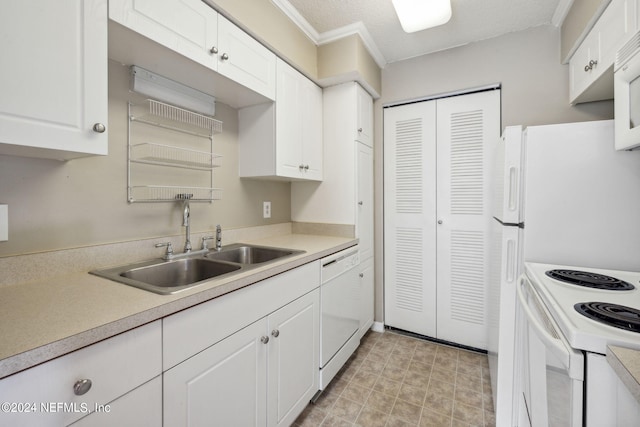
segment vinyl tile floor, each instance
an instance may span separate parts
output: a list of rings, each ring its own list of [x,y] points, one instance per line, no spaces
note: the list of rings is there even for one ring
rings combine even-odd
[[[294,423],[294,426],[360,426],[364,427],[391,426],[432,426],[437,427],[496,426],[489,375],[487,355],[440,344],[388,331],[381,333],[370,331],[362,338],[360,346],[315,403],[310,403]]]

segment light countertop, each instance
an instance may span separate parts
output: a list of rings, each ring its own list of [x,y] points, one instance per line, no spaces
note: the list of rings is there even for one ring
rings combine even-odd
[[[626,348],[614,346],[608,346],[607,350],[606,359],[620,379],[635,398],[640,404],[640,350]]]
[[[246,239],[241,242],[253,244],[303,250],[305,253],[221,278],[215,278],[194,287],[172,295],[161,295],[118,283],[86,273],[62,274],[47,279],[0,287],[0,378],[4,377],[113,336],[200,303],[222,295],[357,244],[357,239],[341,237],[295,234],[287,234],[252,240]]]

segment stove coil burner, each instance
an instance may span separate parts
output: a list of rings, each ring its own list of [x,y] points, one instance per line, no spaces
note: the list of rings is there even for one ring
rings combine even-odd
[[[548,271],[544,274],[554,279],[564,282],[580,286],[605,290],[613,290],[618,291],[631,290],[635,289],[634,285],[616,278],[591,272],[587,272],[575,270],[568,270],[561,269]]]
[[[602,302],[589,302],[585,303],[578,303],[574,305],[575,309],[584,316],[602,323],[621,329],[634,332],[640,332],[640,310],[615,304]]]

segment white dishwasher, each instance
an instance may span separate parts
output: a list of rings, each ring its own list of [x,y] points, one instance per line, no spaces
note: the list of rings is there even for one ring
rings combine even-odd
[[[321,299],[321,318],[320,327],[321,331],[320,356],[320,389],[323,390],[353,353],[359,345],[359,337],[357,333],[359,326],[360,295],[358,269],[359,259],[357,245],[331,255],[322,259],[320,295]]]

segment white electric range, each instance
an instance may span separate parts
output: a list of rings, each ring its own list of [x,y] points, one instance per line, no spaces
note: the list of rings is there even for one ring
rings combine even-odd
[[[564,425],[569,426],[640,425],[640,405],[621,384],[606,360],[607,346],[612,345],[640,349],[640,272],[632,272],[525,262],[525,274],[520,278],[517,289],[519,300],[518,327],[519,335],[517,344],[523,392],[520,419],[521,425]]]
[[[525,271],[568,342],[573,349],[605,354],[607,344],[640,348],[640,272],[631,272],[545,264],[525,263]],[[580,309],[593,310],[598,317],[611,315],[614,322],[630,324],[630,330],[623,329],[621,323],[616,326],[593,319],[579,312],[576,306]],[[628,307],[628,312],[617,307]],[[615,307],[609,307],[604,304],[613,304]],[[596,303],[587,307],[587,303]]]

